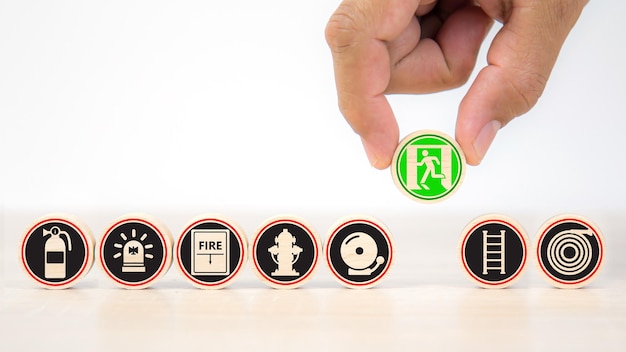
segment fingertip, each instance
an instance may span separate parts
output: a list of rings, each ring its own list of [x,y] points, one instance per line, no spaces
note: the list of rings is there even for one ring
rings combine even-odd
[[[476,134],[464,134],[462,130],[457,130],[457,140],[461,146],[465,154],[466,160],[469,165],[477,166],[481,163],[488,151],[498,132],[502,127],[502,123],[497,120],[491,120],[486,123],[480,128]]]
[[[371,166],[379,170],[383,170],[390,166],[393,155],[393,152],[390,154],[387,148],[374,140],[370,139],[361,138],[362,143],[369,162]]]
[[[517,116],[518,107],[514,106],[514,97],[511,86],[505,73],[500,67],[488,66],[481,70],[460,104],[458,114],[456,129],[456,137],[466,155],[467,163],[471,165],[479,165],[485,156],[499,130],[507,123]]]
[[[477,166],[483,160],[493,141],[498,132],[502,126],[501,122],[497,120],[491,120],[484,125],[474,139],[472,144],[474,151],[475,158],[476,164]]]
[[[483,158],[478,157],[474,149],[473,144],[471,141],[466,142],[461,136],[460,138],[457,131],[457,135],[456,139],[462,150],[464,154],[467,165],[475,166],[479,165]]]

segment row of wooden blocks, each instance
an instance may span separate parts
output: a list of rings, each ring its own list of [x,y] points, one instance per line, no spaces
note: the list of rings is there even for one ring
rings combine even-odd
[[[291,216],[280,216],[267,220],[256,229],[251,245],[240,226],[228,218],[214,214],[196,217],[185,226],[175,244],[168,228],[153,217],[140,214],[130,214],[115,220],[104,232],[97,247],[91,230],[79,220],[70,215],[52,214],[39,219],[26,231],[20,244],[20,261],[28,276],[45,288],[57,289],[71,287],[89,272],[96,257],[107,277],[122,288],[139,289],[151,286],[168,271],[173,260],[184,278],[197,288],[216,289],[226,287],[240,274],[248,259],[257,277],[272,288],[297,288],[311,278],[319,265],[320,257],[324,258],[333,277],[342,285],[352,288],[367,288],[377,285],[387,274],[393,262],[394,248],[390,232],[382,222],[369,216],[354,216],[342,218],[331,227],[325,244],[312,226],[302,219]],[[514,219],[498,214],[489,214],[473,220],[462,232],[457,250],[460,264],[469,279],[483,288],[505,288],[519,280],[530,258],[534,257],[537,269],[553,286],[564,288],[577,288],[587,285],[598,273],[604,260],[604,240],[597,226],[581,216],[564,215],[551,218],[539,229],[532,250],[525,230]]]
[[[560,288],[579,288],[588,284],[596,277],[602,266],[604,259],[604,239],[597,226],[582,216],[570,214],[556,216],[546,221],[537,232],[532,247],[523,227],[513,219],[499,214],[491,214],[476,218],[463,229],[458,245],[459,263],[469,278],[479,286],[487,288],[502,288],[510,286],[520,278],[526,267],[527,262],[532,258],[539,273],[551,284]]]
[[[303,219],[291,216],[281,216],[270,219],[259,226],[250,245],[244,232],[238,224],[223,216],[211,214],[195,218],[184,228],[174,246],[172,235],[166,226],[152,217],[141,214],[129,214],[114,221],[103,234],[96,249],[94,238],[90,229],[75,217],[63,214],[52,214],[37,220],[25,233],[20,245],[20,261],[28,276],[45,288],[59,289],[72,286],[89,272],[96,257],[105,274],[116,284],[124,288],[139,289],[151,286],[167,272],[174,260],[184,278],[196,287],[208,289],[226,288],[240,274],[248,259],[254,272],[266,284],[275,288],[295,288],[301,286],[311,278],[319,266],[320,257],[324,256],[331,272],[338,282],[348,287],[365,288],[375,286],[386,276],[393,261],[393,246],[390,232],[383,223],[374,218],[363,216],[346,217],[338,221],[329,233],[325,247],[315,229]]]

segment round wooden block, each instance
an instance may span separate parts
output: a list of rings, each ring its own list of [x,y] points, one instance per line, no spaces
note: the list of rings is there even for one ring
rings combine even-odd
[[[178,239],[175,252],[179,269],[183,277],[196,287],[204,289],[218,289],[228,286],[242,271],[248,256],[248,244],[246,236],[240,226],[226,217],[214,214],[207,214],[193,219],[185,228]]]
[[[106,275],[118,286],[129,289],[142,289],[151,286],[169,270],[172,260],[172,237],[168,228],[157,220],[147,215],[141,214],[128,214],[114,221],[103,234],[99,247],[99,262]]]
[[[464,177],[466,165],[465,157],[460,147],[453,138],[441,132],[429,130],[421,130],[410,134],[399,143],[392,160],[391,171],[394,182],[400,191],[413,200],[424,203],[431,203],[443,200],[451,196],[460,186]]]
[[[590,221],[579,215],[567,214],[554,217],[545,222],[538,231],[535,242],[536,263],[538,270],[549,283],[560,288],[580,288],[590,283],[596,276],[602,267],[604,256],[604,240],[599,228]]]
[[[30,278],[34,280],[40,286],[51,289],[64,289],[72,286],[88,273],[93,266],[95,242],[91,230],[74,216],[66,214],[49,214],[37,220],[26,230],[20,244],[19,257],[22,266]]]
[[[338,282],[349,288],[369,288],[378,284],[387,274],[393,262],[394,250],[390,233],[386,226],[378,220],[368,216],[359,216],[344,217],[337,221],[334,226],[330,229],[324,252],[330,271]]]
[[[462,232],[458,246],[458,252],[459,264],[468,278],[477,285],[484,288],[505,288],[516,282],[521,276],[527,263],[529,243],[528,236],[521,225],[509,217],[498,214],[489,214],[477,218],[468,224]]]
[[[274,288],[287,289],[300,287],[312,277],[317,267],[322,246],[321,240],[314,228],[298,217],[290,216],[279,216],[266,221],[256,230],[250,252],[253,269],[261,281]]]

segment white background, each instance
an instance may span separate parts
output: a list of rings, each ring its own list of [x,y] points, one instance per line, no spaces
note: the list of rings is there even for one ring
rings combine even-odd
[[[166,301],[171,312],[149,316],[156,322],[175,320],[193,324],[177,315],[170,296],[187,286],[172,269],[157,299],[149,293],[120,293],[109,284],[95,266],[81,289],[51,293],[35,289],[21,272],[14,255],[22,232],[39,216],[51,212],[73,212],[91,226],[97,239],[110,220],[129,211],[151,212],[171,227],[175,239],[187,220],[203,212],[222,212],[238,220],[250,236],[260,222],[277,213],[294,213],[312,222],[322,236],[336,218],[361,211],[383,219],[396,237],[398,254],[395,272],[381,288],[366,293],[337,292],[325,269],[310,285],[287,298],[304,305],[311,296],[322,304],[370,304],[384,296],[395,302],[388,311],[379,307],[371,318],[388,324],[444,332],[417,318],[429,308],[443,313],[443,326],[454,326],[458,337],[483,325],[463,324],[477,312],[454,309],[457,302],[489,305],[492,293],[474,289],[458,269],[454,250],[461,229],[474,217],[487,212],[502,212],[520,221],[532,237],[541,223],[557,213],[574,212],[587,216],[603,228],[607,242],[607,265],[595,287],[581,296],[558,296],[540,280],[532,267],[514,298],[547,294],[549,298],[515,313],[533,317],[540,311],[562,322],[578,321],[550,304],[586,307],[576,318],[589,321],[607,315],[608,341],[616,343],[624,326],[624,226],[620,223],[626,208],[623,105],[626,98],[626,34],[622,25],[626,2],[592,0],[566,42],[542,99],[532,111],[503,128],[481,166],[470,168],[459,191],[450,199],[434,205],[421,205],[406,198],[395,187],[389,171],[371,169],[358,139],[337,110],[331,56],[324,39],[324,26],[340,1],[244,1],[1,1],[0,6],[0,237],[2,291],[8,303],[0,306],[2,328],[15,320],[18,328],[39,320],[41,327],[60,319],[49,299],[73,312],[72,300],[86,313],[74,315],[76,327],[88,326],[86,335],[112,330],[116,320],[107,315],[90,326],[93,309],[105,300],[115,310],[120,299]],[[437,129],[453,135],[457,108],[467,86],[434,95],[390,97],[403,135],[419,129]],[[285,294],[266,290],[249,272],[238,290],[211,297],[230,300],[245,297],[253,308],[222,312],[254,317],[244,325],[251,329],[270,317],[265,303]],[[539,341],[550,338],[536,321],[518,323]],[[316,317],[318,327],[334,319],[314,305],[304,315]],[[504,312],[517,304],[509,289],[500,300]],[[500,27],[495,25],[479,56],[478,68],[484,65],[488,42]],[[338,315],[359,326],[364,321],[348,311]],[[486,326],[510,317],[486,315]],[[412,342],[410,334],[397,339],[398,344]],[[183,291],[194,300],[202,293]],[[173,325],[161,325],[185,335]],[[377,338],[394,337],[387,331]]]
[[[254,1],[142,2],[129,1],[104,3],[4,1],[0,7],[0,158],[2,165],[0,188],[4,209],[39,207],[52,212],[70,207],[130,208],[196,206],[218,210],[227,207],[274,207],[287,210],[302,206],[343,211],[365,207],[419,210],[423,209],[397,192],[388,172],[370,169],[359,141],[337,110],[331,58],[323,37],[325,23],[339,1],[277,1]],[[451,208],[497,210],[514,207],[566,211],[624,208],[622,133],[626,125],[621,113],[626,91],[623,65],[626,53],[618,17],[625,4],[592,1],[569,37],[543,96],[536,108],[511,124],[500,133],[482,166],[470,169],[463,186],[454,198],[436,207],[444,211]],[[391,97],[403,136],[417,129],[438,129],[453,136],[457,107],[466,87],[435,95]],[[478,66],[485,64],[483,49]]]

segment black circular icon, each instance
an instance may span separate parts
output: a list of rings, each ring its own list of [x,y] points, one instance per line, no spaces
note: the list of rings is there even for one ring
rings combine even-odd
[[[178,267],[184,276],[196,286],[202,288],[221,288],[231,283],[233,278],[239,274],[245,263],[247,252],[247,241],[241,229],[231,221],[211,216],[196,220],[186,227],[178,241],[176,249]]]
[[[66,288],[72,286],[80,278],[88,273],[93,263],[93,253],[94,241],[90,230],[75,219],[67,216],[53,215],[40,220],[26,232],[21,247],[21,261],[28,275],[39,284],[47,288]]]
[[[527,259],[527,242],[525,233],[522,228],[511,219],[502,216],[490,215],[476,220],[466,227],[462,235],[462,242],[460,248],[462,264],[469,277],[479,285],[488,288],[503,288],[510,285],[519,278],[525,267]]]
[[[119,220],[106,231],[101,242],[99,251],[100,261],[105,272],[113,281],[125,288],[143,288],[150,285],[167,271],[171,262],[171,241],[169,233],[164,227],[156,225],[153,221],[138,217],[132,217]]]
[[[379,222],[369,218],[350,218],[338,221],[339,225],[335,226],[329,236],[325,252],[326,258],[332,273],[338,281],[348,287],[361,288],[370,287],[376,284],[385,276],[392,263],[393,253],[391,238],[387,229]]]
[[[597,272],[602,264],[603,254],[603,246],[600,234],[587,220],[566,216],[561,218],[552,219],[542,227],[536,244],[537,257],[541,272],[555,285],[559,287],[580,287],[586,284]]]
[[[301,220],[293,218],[279,218],[268,222],[257,231],[251,251],[254,267],[261,279],[269,285],[276,288],[294,288],[299,286],[309,279],[316,268],[321,244],[315,232]]]

